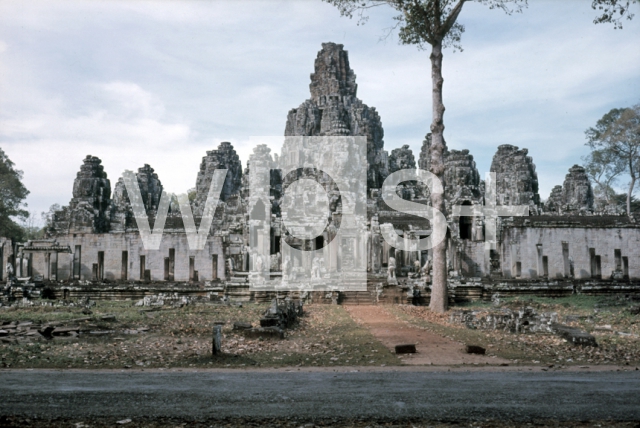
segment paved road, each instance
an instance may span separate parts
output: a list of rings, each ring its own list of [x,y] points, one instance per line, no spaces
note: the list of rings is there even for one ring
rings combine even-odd
[[[546,418],[576,420],[595,419],[640,420],[640,372],[527,373],[521,372],[465,372],[461,373],[429,372],[279,372],[250,371],[244,372],[86,372],[64,371],[11,371],[0,371],[0,415],[21,415],[74,418],[96,416],[122,418],[133,418],[142,416],[204,418],[242,417],[247,418],[313,417],[368,418],[415,418],[455,420],[492,419],[525,420]]]

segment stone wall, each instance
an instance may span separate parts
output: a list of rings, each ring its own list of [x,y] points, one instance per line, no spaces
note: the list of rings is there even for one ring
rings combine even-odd
[[[557,227],[550,225],[546,227],[503,227],[500,247],[503,276],[507,278],[519,277],[525,279],[535,279],[544,276],[545,264],[548,278],[565,278],[588,279],[593,278],[612,279],[615,275],[620,279],[627,277],[631,280],[640,280],[640,267],[637,262],[640,258],[640,228],[623,228],[582,225],[582,227]]]
[[[224,280],[225,270],[222,241],[219,236],[210,236],[203,251],[190,250],[184,233],[165,233],[161,242],[160,249],[156,251],[145,250],[138,233],[82,234],[61,236],[56,239],[61,246],[69,245],[73,254],[58,254],[58,280],[70,280],[74,279],[91,281],[95,279],[94,265],[99,265],[102,256],[103,263],[99,280],[118,281],[141,281],[141,256],[145,256],[145,269],[150,271],[150,281],[165,281],[165,259],[170,257],[170,249],[174,249],[174,255],[172,281],[188,281],[193,278],[190,269],[190,257],[194,258],[194,270],[198,272],[198,281],[213,280],[213,256],[217,254],[217,271],[215,277]],[[46,276],[47,270],[44,254],[34,253],[32,261],[33,274]],[[74,260],[80,260],[79,278],[74,273]],[[123,275],[123,260],[126,256],[126,279]]]

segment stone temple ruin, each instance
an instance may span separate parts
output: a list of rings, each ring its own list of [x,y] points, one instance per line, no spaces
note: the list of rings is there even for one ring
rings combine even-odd
[[[269,301],[277,292],[252,291],[249,286],[252,265],[267,264],[271,279],[284,280],[299,270],[334,273],[346,267],[349,256],[367,267],[367,291],[310,292],[300,296],[315,302],[374,303],[405,303],[417,289],[424,304],[429,300],[429,251],[407,251],[389,246],[381,236],[381,227],[393,227],[402,237],[423,237],[430,233],[429,221],[393,210],[382,199],[380,190],[386,177],[398,170],[417,167],[429,171],[430,134],[426,136],[419,154],[414,155],[408,145],[387,152],[384,147],[382,121],[377,111],[357,98],[356,78],[342,44],[324,43],[316,59],[310,85],[310,98],[287,113],[284,136],[365,136],[367,145],[366,205],[367,214],[364,237],[350,254],[342,254],[344,267],[336,262],[321,266],[311,259],[283,260],[283,222],[280,213],[286,187],[302,175],[323,183],[323,176],[305,168],[299,176],[283,175],[277,166],[290,159],[308,156],[312,147],[300,147],[285,143],[279,156],[264,145],[256,146],[244,170],[231,142],[223,142],[205,155],[196,176],[196,193],[191,205],[197,224],[202,213],[215,169],[225,168],[228,172],[206,244],[201,252],[189,248],[179,207],[171,205],[159,251],[144,250],[129,197],[121,177],[112,188],[99,158],[87,155],[73,184],[73,196],[68,205],[54,215],[45,240],[16,244],[0,238],[1,279],[10,263],[17,277],[33,277],[45,284],[56,297],[126,298],[137,299],[162,292],[204,296],[214,299]],[[485,250],[486,221],[484,216],[451,216],[453,206],[486,207],[486,189],[469,150],[445,150],[445,198],[448,223],[447,244],[450,296],[455,300],[488,298],[497,291],[502,295],[529,293],[554,296],[575,293],[640,292],[640,227],[633,217],[605,215],[594,211],[592,187],[582,166],[571,167],[563,184],[554,187],[546,203],[541,203],[535,166],[527,150],[506,144],[499,146],[490,169],[495,173],[496,206],[528,206],[529,216],[498,216],[496,242],[492,250]],[[271,180],[268,201],[271,205],[269,260],[252,260],[250,214],[260,203],[250,190],[250,169],[269,168]],[[163,190],[162,182],[151,166],[143,165],[136,173],[144,207],[153,225]],[[421,182],[402,182],[396,189],[401,198],[422,204],[430,204],[428,188]],[[307,244],[317,250],[333,238],[341,204],[329,194],[332,219],[324,233]]]

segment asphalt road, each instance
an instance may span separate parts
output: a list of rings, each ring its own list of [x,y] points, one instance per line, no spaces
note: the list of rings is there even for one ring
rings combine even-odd
[[[491,419],[526,420],[549,419],[572,420],[640,420],[640,372],[465,372],[461,373],[433,372],[273,372],[255,371],[233,372],[124,372],[40,371],[9,370],[0,372],[0,415],[11,416],[82,418],[99,417],[129,418],[146,417],[217,418],[375,418],[422,418],[430,420],[472,420]]]

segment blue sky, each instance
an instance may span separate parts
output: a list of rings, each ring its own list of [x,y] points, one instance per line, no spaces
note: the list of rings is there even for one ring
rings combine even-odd
[[[201,157],[223,141],[231,141],[245,162],[253,144],[251,136],[283,135],[287,112],[309,98],[309,75],[322,42],[344,43],[357,78],[359,98],[379,111],[384,126],[386,151],[409,143],[416,157],[431,120],[429,53],[398,44],[396,36],[380,40],[393,15],[387,8],[377,9],[364,27],[340,16],[335,8],[318,0],[280,1],[62,1],[42,2],[6,0],[0,3],[0,146],[24,173],[24,181],[31,194],[28,199],[29,209],[39,213],[54,203],[68,204],[74,177],[87,153],[101,158],[113,186],[125,169],[136,169],[146,163],[155,168],[168,191],[182,192],[194,186]],[[586,153],[584,131],[610,109],[640,103],[640,14],[620,30],[592,23],[595,14],[588,0],[530,0],[529,8],[513,17],[474,3],[467,4],[458,20],[467,27],[462,40],[464,52],[444,52],[445,137],[450,148],[471,150],[483,177],[499,144],[511,144],[528,148],[538,171],[541,198],[546,199],[553,185],[561,184],[568,169]]]

